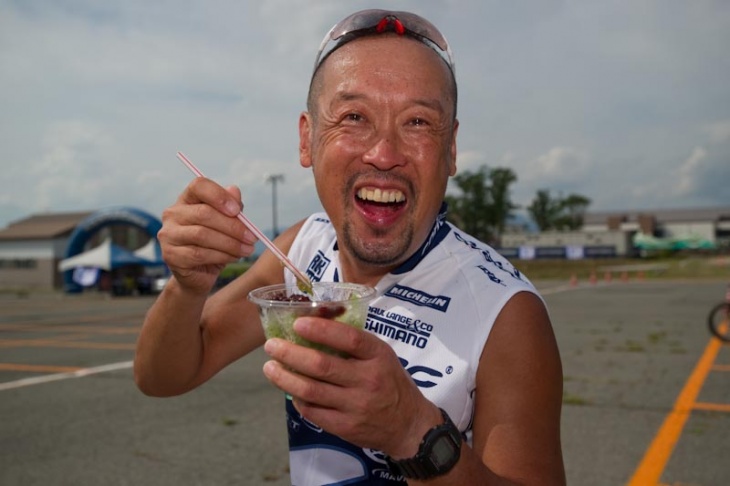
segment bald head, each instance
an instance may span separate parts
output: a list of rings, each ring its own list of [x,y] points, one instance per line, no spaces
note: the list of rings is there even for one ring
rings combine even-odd
[[[434,69],[443,80],[444,87],[442,96],[444,105],[449,106],[452,112],[451,116],[452,122],[456,120],[457,110],[457,84],[453,72],[442,58],[431,49],[417,40],[407,37],[387,33],[376,36],[367,36],[352,41],[332,52],[321,62],[314,73],[310,83],[307,100],[307,110],[315,120],[318,115],[318,101],[325,85],[325,79],[329,64],[356,62],[353,56],[380,56],[385,64],[390,59],[379,51],[363,49],[352,49],[355,44],[375,41],[380,42],[384,41],[396,43],[406,43],[419,45],[424,57],[430,65],[429,69]]]

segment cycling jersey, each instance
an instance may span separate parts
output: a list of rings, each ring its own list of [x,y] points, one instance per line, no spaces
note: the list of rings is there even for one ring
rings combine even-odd
[[[388,343],[395,351],[400,361],[426,398],[445,410],[470,444],[477,367],[489,333],[501,309],[514,294],[521,291],[537,293],[531,283],[494,249],[464,233],[446,221],[444,207],[424,244],[412,257],[380,280],[376,286],[379,295],[370,303],[365,329]],[[405,479],[391,475],[381,452],[356,446],[329,433],[303,418],[288,399],[286,403],[289,440],[291,480],[293,486],[350,485],[406,485]],[[340,281],[341,275],[335,230],[325,213],[309,216],[294,241],[288,256],[314,281]],[[285,271],[287,283],[295,283],[294,277]]]

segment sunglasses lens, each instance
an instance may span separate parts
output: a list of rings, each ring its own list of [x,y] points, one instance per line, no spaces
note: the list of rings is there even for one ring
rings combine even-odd
[[[373,9],[357,12],[347,17],[335,25],[325,37],[322,42],[316,59],[314,71],[318,68],[322,61],[333,51],[358,36],[370,33],[377,33],[392,31],[400,35],[407,35],[420,41],[432,48],[445,60],[453,72],[454,64],[450,48],[445,38],[435,26],[425,19],[415,14],[408,12]]]

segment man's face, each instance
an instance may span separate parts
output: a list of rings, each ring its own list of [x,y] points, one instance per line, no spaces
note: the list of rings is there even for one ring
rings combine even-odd
[[[315,113],[303,114],[300,120],[300,156],[303,167],[312,167],[320,200],[336,228],[341,249],[359,265],[393,268],[413,254],[427,237],[442,202],[449,176],[455,174],[456,138],[457,123],[454,119],[448,68],[429,47],[410,39],[384,35],[352,41],[334,52],[321,67]]]

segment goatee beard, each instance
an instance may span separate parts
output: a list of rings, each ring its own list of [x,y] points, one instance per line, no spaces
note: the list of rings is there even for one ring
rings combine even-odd
[[[396,236],[386,240],[379,240],[387,236],[387,232],[378,230],[374,231],[374,236],[379,239],[377,243],[368,245],[355,235],[351,223],[347,220],[343,226],[343,244],[352,254],[355,258],[361,262],[369,265],[385,267],[395,265],[407,259],[407,251],[410,247],[413,240],[413,228],[410,226]]]
[[[351,221],[346,219],[343,223],[343,243],[356,259],[365,264],[384,267],[392,266],[406,260],[408,256],[407,252],[413,242],[414,232],[412,222],[408,223],[407,227],[389,238],[390,230],[372,230],[371,236],[376,238],[377,242],[373,244],[366,244],[355,233]],[[409,179],[391,173],[379,172],[360,172],[352,175],[345,186],[343,198],[346,202],[346,215],[353,210],[351,196],[358,180],[362,177],[376,178],[384,182],[397,181],[401,184],[407,186],[410,196],[415,198],[415,192]],[[416,204],[414,199],[410,204]]]

